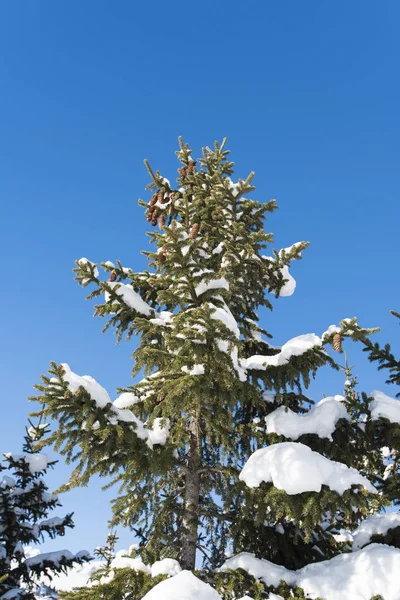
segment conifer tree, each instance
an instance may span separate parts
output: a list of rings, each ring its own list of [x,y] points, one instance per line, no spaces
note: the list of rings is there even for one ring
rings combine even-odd
[[[53,574],[64,571],[75,564],[80,564],[89,558],[85,551],[74,555],[67,550],[40,554],[30,557],[26,556],[25,547],[34,544],[39,544],[47,536],[52,539],[64,535],[66,529],[73,527],[72,514],[61,517],[47,517],[54,508],[61,506],[57,496],[50,493],[42,477],[48,469],[55,465],[55,461],[49,461],[47,456],[38,452],[34,445],[47,432],[46,425],[32,425],[26,429],[25,441],[22,455],[5,454],[0,470],[4,472],[0,481],[0,598],[34,600],[34,591],[41,576],[45,576],[51,579]]]
[[[37,413],[56,422],[56,428],[44,441],[77,465],[64,489],[86,484],[95,473],[121,486],[113,505],[112,527],[121,524],[131,528],[142,542],[138,552],[147,565],[166,557],[178,559],[184,569],[194,570],[197,556],[202,553],[204,567],[218,567],[229,552],[248,551],[290,569],[333,556],[345,549],[334,537],[343,528],[355,528],[359,519],[382,506],[373,486],[381,466],[374,453],[366,463],[367,442],[359,437],[359,412],[353,396],[327,398],[312,409],[313,401],[304,393],[320,366],[339,367],[329,353],[330,346],[340,354],[344,339],[365,340],[372,331],[361,328],[355,319],[346,319],[320,336],[313,334],[300,335],[277,348],[270,344],[272,333],[260,325],[259,309],[272,309],[272,299],[293,294],[295,283],[288,269],[309,244],[301,241],[284,250],[262,253],[274,238],[264,231],[265,217],[277,208],[274,200],[263,204],[247,197],[253,190],[253,173],[233,184],[233,165],[224,144],[204,148],[200,160],[194,161],[189,147],[180,140],[177,186],[146,164],[151,178],[151,199],[139,203],[146,209],[146,219],[154,228],[149,238],[155,249],[146,252],[150,269],[137,273],[118,262],[101,262],[106,278],[100,276],[98,265],[84,258],[76,261],[76,280],[83,286],[95,286],[88,298],[105,299],[96,305],[96,314],[107,320],[104,330],[113,327],[118,339],[137,337],[138,345],[134,352],[133,378],[145,376],[122,390],[115,402],[94,378],[76,375],[67,364],[53,364],[38,389],[42,409]],[[321,472],[339,469],[345,483],[340,489],[332,477],[290,489],[273,469],[295,476],[293,469],[312,467],[318,463]],[[287,427],[288,419],[296,425]]]

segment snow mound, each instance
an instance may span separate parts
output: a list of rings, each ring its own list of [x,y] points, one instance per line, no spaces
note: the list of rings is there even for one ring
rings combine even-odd
[[[272,356],[254,355],[242,361],[243,367],[249,369],[265,370],[269,367],[275,367],[284,365],[288,363],[291,357],[295,356],[299,356],[311,349],[315,347],[319,347],[323,344],[321,340],[316,334],[304,334],[291,339],[283,345],[279,353]]]
[[[327,438],[331,440],[337,422],[341,419],[350,419],[345,406],[342,402],[345,397],[337,395],[336,396],[324,398],[314,407],[307,413],[303,415],[299,415],[283,406],[279,407],[265,418],[266,428],[267,433],[276,433],[290,439],[295,440],[305,434],[316,434],[321,438]]]
[[[178,561],[170,558],[166,558],[155,562],[151,567],[151,576],[155,577],[161,574],[164,574],[170,576],[174,576],[180,573],[182,570]]]
[[[298,571],[297,585],[313,598],[320,596],[325,600],[369,600],[374,596],[379,594],[386,600],[400,600],[400,551],[392,547],[380,544],[372,544],[359,552],[342,554],[330,560],[309,565]]]
[[[209,585],[203,582],[193,575],[190,571],[184,570],[179,573],[175,576],[165,580],[160,583],[153,588],[144,596],[143,600],[221,600],[221,597],[216,590]]]
[[[371,416],[372,420],[377,420],[381,417],[385,418],[394,423],[400,423],[400,401],[390,397],[378,390],[374,390],[370,394],[373,399],[370,405]]]
[[[234,570],[239,568],[244,570],[257,579],[261,579],[266,586],[272,586],[277,587],[283,579],[285,581],[290,585],[296,585],[296,579],[295,572],[287,569],[283,566],[275,564],[265,559],[258,559],[252,553],[243,552],[233,557],[228,559],[217,571],[224,572],[230,569]]]
[[[283,442],[258,450],[251,455],[240,474],[239,478],[245,482],[248,487],[258,487],[261,482],[272,482],[277,489],[284,490],[287,494],[292,495],[309,491],[320,492],[322,485],[326,485],[331,489],[341,494],[353,485],[363,485],[370,493],[377,493],[372,484],[355,469],[338,462],[330,460],[311,450],[308,446],[294,442]]]
[[[116,553],[115,557],[111,563],[111,568],[128,568],[149,573],[151,572],[148,566],[144,564],[140,557],[130,558],[127,550],[121,550]]]
[[[290,274],[288,266],[284,266],[280,271],[284,279],[287,280],[282,287],[279,293],[279,297],[287,297],[292,296],[294,292],[296,287],[296,281],[292,275]]]
[[[372,536],[378,534],[385,535],[389,529],[395,528],[400,526],[400,512],[395,512],[391,513],[381,514],[371,516],[365,519],[353,533],[354,541],[352,549],[354,551],[358,550],[367,544],[368,544]]]
[[[357,552],[342,554],[331,559],[309,565],[297,571],[291,571],[282,566],[276,565],[266,560],[256,558],[253,554],[243,553],[229,559],[222,565],[221,570],[242,568],[254,577],[263,581],[265,585],[277,586],[280,580],[286,581],[289,585],[301,587],[313,599],[320,597],[326,600],[369,600],[374,596],[380,594],[384,600],[400,600],[400,579],[398,575],[400,568],[400,550],[392,547],[380,544],[372,544],[366,548]],[[280,596],[270,595],[270,599],[276,600]]]

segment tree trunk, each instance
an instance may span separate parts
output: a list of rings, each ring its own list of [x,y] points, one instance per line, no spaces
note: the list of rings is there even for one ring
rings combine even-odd
[[[198,532],[199,510],[200,487],[201,447],[201,439],[199,418],[192,415],[189,425],[190,439],[188,453],[187,471],[185,481],[184,508],[182,523],[183,531],[182,535],[181,562],[182,569],[192,570],[195,568],[197,539]]]

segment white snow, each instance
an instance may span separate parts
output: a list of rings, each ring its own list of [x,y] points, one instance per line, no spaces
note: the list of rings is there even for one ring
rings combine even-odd
[[[199,283],[196,287],[195,290],[196,295],[199,296],[209,290],[218,289],[222,289],[229,290],[229,282],[224,278],[226,277],[221,277],[221,278]]]
[[[186,373],[190,375],[202,375],[205,373],[205,369],[204,365],[200,364],[196,364],[190,369],[186,366],[184,366],[180,369],[185,373]]]
[[[288,280],[284,284],[280,290],[279,295],[282,297],[287,297],[292,296],[294,292],[296,287],[296,281],[290,273],[288,266],[284,266],[280,271],[284,279]]]
[[[327,337],[335,333],[339,333],[341,331],[340,327],[337,326],[333,324],[328,327],[328,328],[322,335],[321,337],[323,341],[326,337]]]
[[[370,395],[373,399],[369,406],[370,408],[372,420],[377,420],[381,417],[385,418],[394,423],[400,423],[400,401],[390,397],[378,390],[373,390]]]
[[[363,485],[370,493],[376,493],[375,489],[369,481],[356,470],[336,461],[332,461],[313,451],[308,446],[295,442],[284,442],[257,450],[251,455],[240,474],[239,478],[245,482],[248,487],[258,487],[261,482],[272,482],[277,489],[284,490],[287,494],[292,495],[310,491],[320,492],[323,484],[340,494],[353,485]]]
[[[235,336],[238,340],[240,336],[240,331],[238,325],[229,308],[228,308],[226,304],[224,308],[218,307],[211,303],[209,303],[209,307],[212,309],[211,318],[221,321]]]
[[[313,598],[320,596],[325,600],[369,600],[374,596],[380,594],[384,600],[400,600],[400,549],[380,544],[372,544],[364,549],[353,553],[345,553],[337,556],[330,560],[308,565],[297,572],[297,585]]]
[[[73,392],[76,392],[80,386],[84,387],[99,408],[105,408],[109,403],[113,415],[108,417],[108,420],[111,425],[115,425],[119,422],[132,423],[136,425],[135,433],[141,439],[145,440],[150,449],[156,444],[165,444],[169,434],[170,424],[168,419],[155,418],[151,428],[146,426],[131,410],[120,408],[119,405],[132,406],[139,400],[134,394],[128,393],[122,394],[112,403],[109,395],[105,389],[93,378],[89,376],[80,376],[74,373],[67,364],[63,363],[62,366],[65,372],[64,379],[68,384],[69,389]],[[98,429],[100,423],[95,423],[92,429]],[[57,381],[54,377],[51,382]],[[163,420],[165,425],[160,425]]]
[[[280,407],[265,417],[266,429],[267,433],[276,433],[296,441],[301,436],[305,434],[316,434],[321,438],[326,438],[331,439],[337,423],[339,419],[350,419],[343,401],[345,397],[337,395],[325,398],[318,403],[307,413],[300,415],[283,406]]]
[[[161,582],[149,591],[143,598],[143,600],[221,600],[221,597],[216,590],[196,577],[192,572],[185,570],[179,573],[175,576]]]
[[[374,596],[379,594],[386,600],[399,600],[400,596],[400,550],[386,545],[378,544],[372,544],[358,552],[341,554],[329,560],[311,564],[297,571],[292,571],[263,559],[257,559],[254,555],[247,553],[242,553],[226,561],[219,570],[242,568],[250,574],[263,581],[266,586],[272,585],[277,586],[282,578],[290,585],[300,587],[313,599],[320,597],[326,600],[369,600]]]
[[[124,284],[120,282],[108,282],[108,286],[113,289],[114,292],[121,297],[126,305],[137,312],[146,316],[150,316],[154,311],[129,284]],[[110,299],[110,293],[106,291],[105,294],[105,300],[107,303]]]
[[[64,373],[63,378],[68,384],[70,391],[74,393],[78,391],[81,386],[88,392],[99,408],[104,408],[111,400],[106,390],[92,377],[87,375],[81,376],[74,374],[67,363],[62,363],[61,366],[63,367]],[[54,377],[51,382],[57,381]]]
[[[11,453],[7,453],[3,455],[7,458],[9,457],[16,461],[23,460],[29,465],[29,469],[32,474],[38,473],[46,469],[48,465],[49,458],[46,454],[38,453],[15,454]],[[11,478],[7,478],[9,482],[13,479]]]
[[[51,585],[53,587],[57,590],[70,591],[75,587],[83,587],[87,585],[90,577],[93,573],[104,566],[104,561],[98,560],[94,560],[74,567],[67,570],[67,573],[59,573],[52,576]],[[43,578],[43,582],[50,583],[46,578]]]
[[[134,394],[130,392],[123,392],[113,403],[113,404],[116,408],[123,409],[127,408],[135,404],[139,401],[138,397]]]
[[[174,576],[181,572],[182,570],[178,561],[174,559],[170,558],[165,558],[151,565],[151,576],[155,577],[161,574],[164,574],[170,576]]]
[[[271,366],[275,367],[287,364],[292,356],[300,356],[312,348],[321,346],[322,342],[320,338],[314,334],[303,334],[291,339],[283,345],[279,353],[273,356],[254,355],[242,361],[243,366],[247,369],[265,370]]]
[[[230,558],[222,565],[218,571],[224,572],[230,569],[234,570],[241,568],[257,579],[261,579],[266,586],[279,586],[281,580],[285,581],[290,585],[296,585],[296,579],[295,572],[291,571],[280,565],[277,565],[267,560],[256,558],[252,553],[243,552],[231,558]]]
[[[372,536],[376,534],[380,534],[385,535],[389,529],[395,528],[400,526],[400,512],[393,512],[391,513],[387,513],[371,516],[365,519],[353,533],[354,542],[352,547],[353,551],[358,550],[367,544],[368,544]]]
[[[83,257],[77,261],[78,264],[82,266],[86,264],[88,264],[92,265],[93,268],[94,266],[94,276],[97,277],[98,277],[99,273],[96,263],[93,262],[84,257]],[[82,280],[82,283],[88,282],[91,280],[87,279],[83,279],[85,280]]]
[[[140,557],[130,558],[127,550],[121,550],[116,553],[115,557],[111,563],[111,568],[130,568],[136,570],[145,572],[150,573],[150,570],[148,566],[144,564]]]

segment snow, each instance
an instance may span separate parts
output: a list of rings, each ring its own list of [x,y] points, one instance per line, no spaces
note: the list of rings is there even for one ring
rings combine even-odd
[[[276,433],[292,440],[296,440],[301,436],[305,434],[316,434],[321,438],[327,438],[331,440],[337,422],[341,419],[350,419],[343,401],[345,397],[337,395],[325,398],[318,403],[307,413],[303,415],[299,415],[291,410],[283,406],[280,407],[265,417],[266,429],[267,433]]]
[[[74,560],[74,555],[68,550],[61,550],[53,552],[45,553],[41,553],[30,557],[25,560],[25,565],[29,568],[42,564],[46,562],[50,562],[58,566],[64,559],[69,560]],[[85,552],[84,555],[89,556],[89,552]]]
[[[296,287],[296,281],[290,273],[288,266],[285,266],[280,269],[280,271],[283,277],[286,281],[280,290],[279,296],[283,297],[287,297],[292,296],[294,292]]]
[[[128,568],[149,573],[151,572],[148,566],[144,564],[140,557],[130,558],[127,550],[121,550],[116,553],[115,557],[111,563],[111,568]]]
[[[295,442],[284,442],[257,450],[251,456],[238,477],[245,482],[248,487],[258,487],[261,482],[272,482],[277,489],[284,490],[287,494],[292,495],[309,491],[320,492],[323,484],[340,494],[353,485],[362,485],[371,493],[377,492],[370,482],[355,469],[338,462],[330,460],[311,450],[308,446]]]
[[[370,395],[373,399],[369,406],[370,408],[372,420],[377,420],[381,417],[385,418],[394,423],[400,423],[400,401],[390,397],[378,390],[373,390]]]
[[[123,409],[127,408],[135,404],[139,401],[139,398],[134,394],[130,392],[123,392],[113,403],[113,404],[116,408]]]
[[[400,527],[400,512],[391,512],[393,513],[388,513],[371,516],[365,519],[353,533],[354,542],[352,547],[353,551],[358,550],[367,544],[368,544],[372,536],[378,534],[385,535],[389,529]]]
[[[63,379],[66,381],[71,392],[76,393],[81,386],[88,392],[99,408],[104,408],[109,403],[111,403],[111,399],[107,392],[93,377],[86,375],[80,376],[72,372],[68,364],[62,363],[62,367],[64,371]],[[57,381],[54,377],[51,382]]]
[[[226,277],[221,277],[221,278],[199,283],[196,287],[195,290],[196,295],[199,296],[209,290],[218,289],[222,289],[229,290],[229,282],[224,278]]]
[[[257,579],[261,579],[266,586],[271,586],[275,587],[279,586],[281,580],[285,581],[290,585],[295,585],[296,581],[295,572],[290,571],[283,566],[275,564],[265,559],[258,559],[252,553],[243,552],[229,559],[217,571],[224,572],[230,569],[234,570],[241,568]]]
[[[311,349],[315,347],[319,347],[323,344],[321,340],[316,334],[303,334],[291,339],[283,345],[279,353],[273,356],[254,355],[242,361],[243,366],[247,369],[265,370],[271,366],[275,367],[287,364],[292,356],[299,356]]]
[[[297,571],[292,571],[263,559],[257,559],[254,555],[247,553],[242,553],[226,561],[219,570],[242,568],[250,574],[263,581],[265,585],[277,586],[282,578],[290,585],[301,587],[313,599],[320,597],[326,600],[369,600],[374,596],[379,594],[386,600],[400,600],[400,579],[398,575],[400,568],[400,549],[380,544],[372,544],[358,552],[341,554],[329,560],[311,564]],[[269,595],[275,600],[277,596]]]
[[[182,570],[178,561],[170,558],[166,558],[155,562],[151,567],[151,576],[155,577],[161,574],[164,574],[170,576],[174,576],[181,572]]]
[[[141,297],[132,287],[130,284],[124,284],[120,282],[108,282],[108,286],[113,289],[116,294],[120,296],[128,307],[146,316],[150,316],[154,311]],[[107,303],[110,299],[110,293],[106,291],[105,294],[105,300]]]
[[[67,364],[63,363],[62,366],[65,372],[64,379],[68,384],[69,389],[73,392],[76,392],[80,386],[84,387],[99,408],[104,408],[109,404],[113,415],[108,417],[108,422],[112,425],[116,425],[120,422],[133,423],[136,425],[135,433],[141,439],[145,440],[150,449],[156,444],[165,444],[169,435],[170,424],[168,419],[155,418],[151,428],[146,426],[131,410],[120,408],[119,405],[132,406],[139,400],[136,396],[128,392],[122,394],[112,403],[109,395],[105,389],[93,378],[89,376],[80,376],[72,372],[70,368]],[[99,422],[93,424],[93,429],[98,429]],[[55,382],[57,381],[54,377],[51,381]],[[163,427],[160,422],[164,422]]]
[[[45,470],[47,468],[49,461],[49,457],[45,454],[40,453],[24,454],[19,454],[7,453],[3,455],[7,458],[11,458],[15,461],[23,460],[29,465],[29,469],[32,474],[38,473]],[[11,482],[12,478],[7,478],[7,481]],[[3,481],[5,479],[3,476]]]
[[[83,587],[87,585],[90,578],[93,573],[104,566],[104,561],[98,560],[94,560],[74,567],[67,570],[67,573],[61,573],[52,575],[51,586],[57,590],[70,591],[75,587]],[[46,578],[42,578],[49,583]]]
[[[229,308],[225,304],[225,308],[218,307],[211,303],[209,303],[210,308],[212,309],[211,318],[216,320],[220,320],[234,335],[238,340],[240,336],[240,331],[238,325]]]
[[[205,369],[204,365],[200,364],[195,364],[192,369],[190,369],[186,366],[184,366],[180,369],[185,373],[186,373],[190,375],[202,375],[205,373]]]
[[[184,570],[179,573],[175,576],[161,582],[149,591],[143,598],[143,600],[222,600],[217,591],[210,586],[199,579],[190,571]]]
[[[340,327],[337,326],[333,324],[334,325],[330,325],[326,331],[321,335],[323,341],[325,338],[330,336],[335,333],[339,333],[341,331]]]
[[[84,257],[83,257],[76,262],[81,266],[85,265],[86,264],[90,264],[93,268],[94,266],[94,276],[97,277],[98,277],[99,273],[96,263],[93,262]],[[82,283],[88,282],[91,280],[87,279],[83,279],[85,280],[82,280]]]
[[[313,599],[319,596],[326,600],[369,600],[374,596],[380,594],[384,600],[399,600],[400,596],[400,551],[392,547],[380,544],[372,544],[366,548],[357,552],[341,554],[328,561],[308,565],[298,572],[297,585],[303,588]]]

